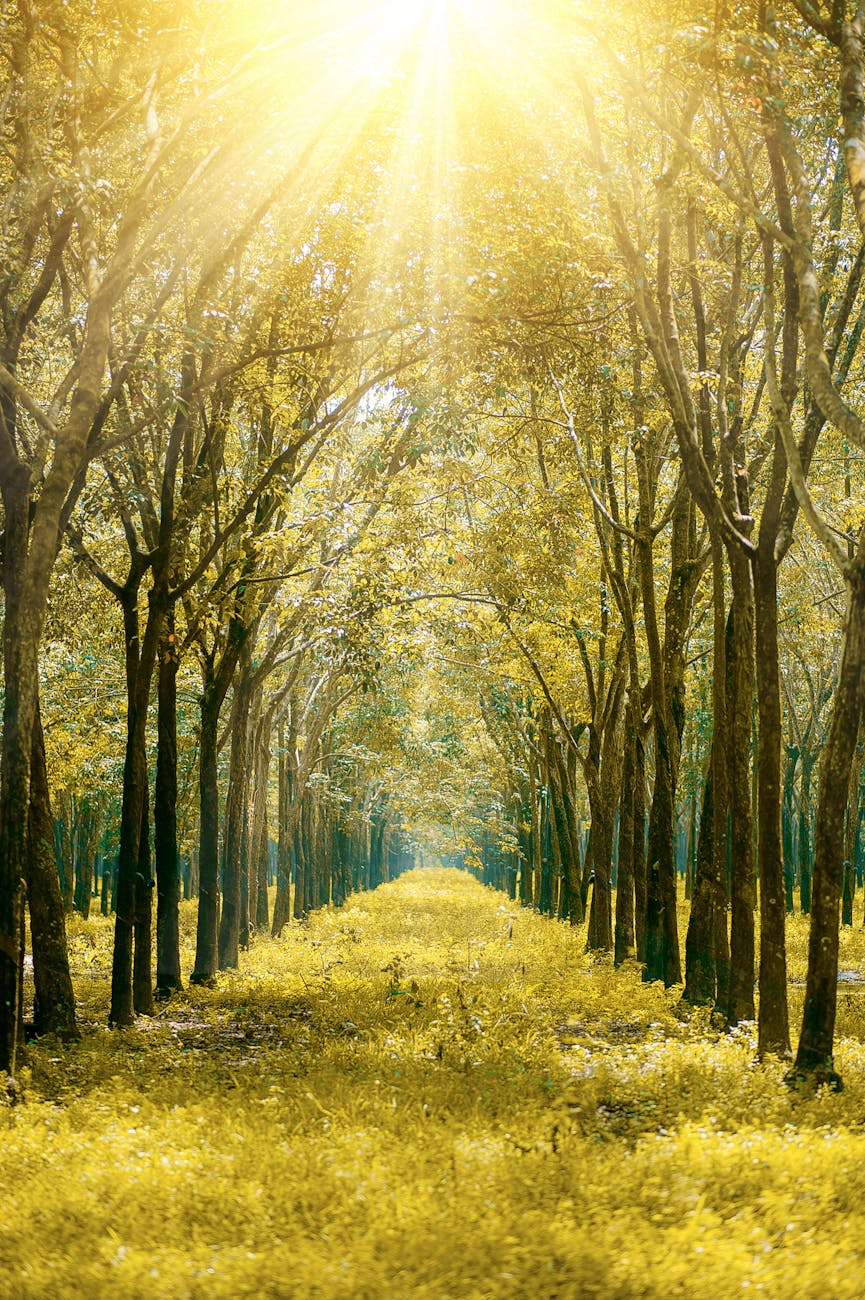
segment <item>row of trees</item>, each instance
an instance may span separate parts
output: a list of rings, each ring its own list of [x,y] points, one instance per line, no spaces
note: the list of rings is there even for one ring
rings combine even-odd
[[[3,503],[4,711],[0,798],[0,1068],[13,1069],[19,1040],[25,891],[29,903],[39,1028],[75,1033],[51,795],[74,788],[95,809],[119,802],[112,1023],[123,1025],[152,1004],[152,880],[155,884],[156,988],[178,988],[179,849],[195,850],[199,896],[194,983],[236,963],[251,924],[274,928],[408,861],[400,828],[413,818],[431,850],[455,850],[531,904],[587,926],[587,942],[714,1006],[729,1025],[753,1017],[759,977],[759,1052],[790,1055],[784,931],[797,877],[813,936],[796,1071],[831,1082],[840,899],[850,920],[859,829],[865,595],[859,413],[865,96],[864,16],[805,3],[702,13],[622,4],[604,29],[553,6],[520,35],[535,56],[507,69],[519,105],[484,92],[490,74],[478,49],[452,51],[450,130],[420,115],[408,75],[384,77],[342,117],[332,94],[311,95],[304,50],[182,6],[170,28],[156,0],[129,29],[115,8],[17,4],[3,20],[6,49],[0,458]],[[685,963],[679,951],[676,840],[684,807],[694,861]],[[62,668],[110,685],[63,721]],[[265,917],[266,852],[278,840],[276,916]],[[428,67],[423,23],[399,70]],[[297,73],[298,101],[286,106],[287,72]],[[82,761],[103,774],[84,790]]]

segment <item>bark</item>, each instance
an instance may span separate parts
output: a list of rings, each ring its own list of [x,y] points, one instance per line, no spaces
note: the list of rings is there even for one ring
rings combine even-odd
[[[243,866],[242,842],[245,834],[248,806],[250,712],[252,704],[253,687],[251,657],[244,650],[233,696],[230,725],[231,743],[229,766],[229,777],[226,804],[222,883],[223,894],[219,931],[219,969],[232,969],[238,966],[242,906]]]
[[[263,811],[263,824],[259,840],[259,847],[257,857],[257,877],[256,904],[253,923],[256,930],[265,934],[269,928],[269,902],[268,891],[269,885],[270,839],[266,804]],[[343,902],[347,891],[344,886],[343,893]]]
[[[569,764],[576,761],[570,750],[564,750],[561,744],[553,738],[550,750],[551,764],[557,792],[556,807],[556,819],[563,861],[563,895],[562,915],[573,925],[581,924],[584,916],[580,909],[580,875],[581,871],[576,813],[573,800],[573,773]],[[513,897],[513,874],[509,872],[509,895]]]
[[[683,709],[684,641],[690,595],[688,549],[691,504],[683,488],[673,516],[672,561],[665,610],[665,642],[662,650],[658,629],[650,521],[654,509],[646,449],[635,443],[640,505],[641,525],[637,533],[637,549],[649,659],[655,751],[655,778],[650,809],[646,887],[644,980],[663,980],[667,987],[681,981],[681,972],[676,909],[676,873],[674,827],[675,799]]]
[[[788,468],[781,428],[776,424],[769,481],[761,515],[757,546],[753,559],[756,641],[756,676],[758,715],[757,742],[757,857],[760,875],[760,940],[758,1056],[772,1053],[787,1057],[791,1054],[788,1018],[785,931],[786,903],[782,819],[782,735],[777,602],[777,570],[782,554],[781,519]],[[776,399],[783,404],[785,425],[797,391],[799,290],[791,253],[785,249],[782,256],[784,290],[781,385]],[[793,217],[780,144],[770,124],[766,143],[780,224],[786,235],[793,237]],[[773,299],[774,261],[773,240],[764,239],[764,262],[767,292]],[[774,372],[774,337],[770,344],[770,369]]]
[[[815,754],[809,749],[804,749],[801,756],[801,765],[798,822],[798,850],[800,897],[800,906],[802,914],[809,914],[811,909],[812,850],[811,845],[810,789],[815,759]]]
[[[623,687],[619,684],[610,688],[615,694],[605,723],[599,777],[592,806],[592,861],[594,880],[586,948],[602,951],[611,951],[613,947],[612,922],[612,857],[616,792],[620,787],[622,756],[622,713]]]
[[[210,662],[206,662],[204,686],[200,707],[199,776],[199,820],[198,884],[199,892],[195,964],[189,980],[194,984],[213,984],[217,971],[219,912],[220,900],[218,850],[219,825],[218,756],[218,725],[221,700]]]
[[[787,1057],[791,1054],[788,1016],[785,929],[786,904],[781,816],[782,789],[781,772],[782,739],[780,678],[778,648],[777,571],[773,547],[777,530],[777,511],[771,512],[767,503],[764,507],[754,571],[756,645],[756,674],[758,709],[757,770],[758,787],[758,857],[760,873],[760,938],[758,1055],[772,1053]]]
[[[808,965],[802,1025],[793,1073],[837,1086],[840,1082],[833,1068],[833,1044],[836,1013],[839,936],[839,906],[847,792],[861,713],[865,667],[865,575],[860,561],[852,571],[843,649],[831,720],[820,765]]]
[[[74,910],[85,919],[89,918],[93,888],[95,859],[100,827],[100,814],[97,800],[84,795],[84,798],[75,798],[74,871]]]
[[[635,734],[634,762],[633,812],[634,824],[633,865],[636,957],[638,961],[645,961],[646,943],[647,878],[646,859],[646,814],[645,803],[646,789],[645,752],[641,726]]]
[[[4,690],[2,748],[0,755],[0,1070],[14,1076],[20,1032],[20,999],[23,980],[23,949],[21,941],[29,830],[30,769],[38,691],[37,655],[47,591],[47,581],[34,591],[26,580],[28,525],[28,474],[21,466],[14,483],[4,482],[0,473],[6,517],[3,541],[4,616],[3,643]]]
[[[289,788],[288,757],[286,751],[284,724],[280,719],[278,734],[278,810],[277,882],[272,925],[272,935],[278,938],[289,918],[290,902],[291,843],[288,832],[289,808],[290,799]]]
[[[842,926],[852,926],[855,894],[855,867],[859,826],[859,791],[862,768],[865,761],[865,747],[859,742],[852,762],[848,787],[843,866],[842,893]]]
[[[240,656],[251,633],[236,612],[230,619],[218,665],[213,651],[202,653],[203,689],[200,708],[199,788],[199,901],[194,968],[189,980],[196,984],[211,984],[215,980],[219,953],[219,911],[220,907],[219,860],[218,730],[220,713]]]
[[[29,824],[29,850],[27,858],[27,892],[33,953],[35,994],[34,1005],[34,1030],[37,1035],[54,1034],[67,1042],[78,1037],[74,994],[69,969],[64,917],[55,860],[49,789],[41,721],[37,705],[34,728],[31,770]]]
[[[751,723],[754,688],[754,607],[750,565],[742,552],[731,547],[729,553],[733,593],[727,645],[729,794],[731,817],[731,882],[730,989],[726,1012],[729,1025],[754,1019],[755,938],[754,933],[755,890],[750,768]]]
[[[249,900],[248,917],[251,928],[265,931],[268,927],[267,913],[268,907],[267,887],[269,842],[267,812],[267,803],[271,754],[270,739],[274,712],[269,708],[259,717],[253,750],[253,797],[250,842],[249,877]]]
[[[644,976],[645,980],[663,980],[667,986],[678,983],[681,977],[678,938],[676,927],[676,886],[673,835],[673,784],[668,732],[663,720],[655,720],[655,778],[650,814],[646,882],[646,947]]]
[[[634,799],[636,728],[633,715],[633,706],[629,705],[627,715],[627,733],[624,750],[622,775],[619,832],[619,844],[614,945],[614,961],[616,966],[635,957],[636,950],[634,926]]]
[[[714,763],[711,757],[704,787],[697,852],[697,860],[686,941],[685,986],[682,999],[696,1005],[710,1005],[715,1002],[717,989],[715,958],[715,909],[717,898],[714,876]]]
[[[117,879],[115,930],[109,1024],[120,1027],[133,1024],[135,1010],[133,956],[137,912],[144,900],[137,887],[140,859],[142,826],[147,834],[147,786],[146,721],[161,613],[152,600],[143,640],[141,634],[138,602],[140,587],[148,563],[137,550],[133,554],[129,575],[123,587],[113,586],[123,611],[126,662],[127,722]]]
[[[239,873],[240,879],[239,945],[246,951],[249,946],[249,904],[250,876],[250,843],[248,781],[244,783],[240,843]]]
[[[71,915],[74,909],[74,882],[71,809],[73,796],[68,792],[61,796],[60,806],[55,815],[53,826],[55,850],[61,900],[64,914]]]
[[[531,840],[531,806],[528,792],[523,789],[520,793],[518,808],[518,821],[517,836],[520,848],[520,900],[523,906],[531,908],[534,902],[533,893],[532,849]]]
[[[178,661],[172,612],[166,619],[159,650],[158,693],[158,744],[154,803],[155,859],[157,899],[156,942],[156,994],[165,997],[182,988],[179,929],[180,876],[177,834],[177,711],[176,682]]]
[[[712,695],[713,714],[712,773],[712,878],[714,889],[713,927],[713,950],[715,970],[715,1010],[725,1018],[729,1001],[730,973],[730,952],[727,920],[728,900],[728,816],[729,812],[727,682],[727,619],[725,603],[724,551],[720,537],[712,537],[713,617],[713,672]]]
[[[794,853],[793,812],[793,793],[796,767],[798,760],[798,748],[787,746],[787,760],[783,784],[782,813],[784,861],[785,907],[788,916],[794,912],[794,894],[796,867]]]
[[[293,910],[294,919],[303,919],[310,909],[309,894],[309,877],[304,845],[304,838],[301,827],[301,817],[297,816],[293,833],[294,843],[295,883]]]
[[[145,771],[138,858],[134,890],[134,927],[133,1006],[136,1014],[153,1015],[152,952],[152,914],[153,882],[149,829],[149,792]]]

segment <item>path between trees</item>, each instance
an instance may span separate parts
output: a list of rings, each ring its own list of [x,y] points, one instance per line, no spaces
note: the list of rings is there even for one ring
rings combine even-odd
[[[842,1045],[848,1085],[842,1096],[790,1097],[779,1066],[754,1068],[751,1028],[719,1038],[699,1018],[679,1019],[675,995],[585,955],[583,932],[512,906],[506,897],[455,871],[416,871],[254,946],[240,973],[171,1000],[158,1016],[119,1033],[103,1029],[106,981],[77,979],[85,1038],[64,1052],[44,1040],[32,1048],[20,1104],[1,1110],[0,1183],[7,1191],[0,1216],[0,1296],[203,1296],[422,1297],[727,1296],[760,1283],[768,1294],[859,1296],[864,1279],[865,1059],[859,997],[850,997]],[[78,973],[98,973],[110,959],[108,926],[99,919],[72,929],[72,963]]]

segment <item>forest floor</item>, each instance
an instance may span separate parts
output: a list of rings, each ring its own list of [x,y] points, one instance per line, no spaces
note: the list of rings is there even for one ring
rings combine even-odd
[[[585,956],[583,932],[525,911],[458,872],[426,869],[290,927],[279,941],[260,940],[215,990],[191,989],[124,1033],[105,1029],[111,926],[101,918],[72,922],[70,943],[85,1034],[66,1050],[44,1040],[28,1049],[20,1102],[0,1108],[0,1297],[44,1299],[258,1297],[478,1300],[482,1297],[726,1297],[747,1292],[857,1300],[865,1293],[865,983],[865,936],[859,927],[843,934],[837,1063],[846,1083],[842,1094],[791,1095],[780,1062],[755,1066],[753,1025],[719,1036],[701,1013],[685,1015],[674,992],[641,984],[638,970]],[[806,929],[797,915],[790,929],[792,1023],[801,1009]],[[193,916],[184,910],[184,938],[189,956]]]

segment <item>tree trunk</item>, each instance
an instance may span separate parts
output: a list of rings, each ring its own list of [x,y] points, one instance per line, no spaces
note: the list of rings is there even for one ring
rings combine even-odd
[[[159,653],[158,694],[158,744],[154,802],[156,887],[157,891],[156,952],[156,995],[163,998],[182,988],[179,930],[180,875],[177,836],[177,715],[176,682],[178,662],[172,611],[167,617]]]
[[[524,907],[533,907],[533,874],[531,832],[531,809],[530,798],[525,791],[521,790],[518,815],[519,819],[517,835],[520,847],[520,900]]]
[[[612,859],[616,795],[621,783],[624,687],[619,683],[610,687],[614,694],[605,724],[598,786],[592,810],[592,831],[594,883],[587,939],[587,948],[610,952],[613,947],[612,922]]]
[[[727,1018],[730,1025],[755,1018],[754,989],[755,957],[754,919],[755,892],[750,770],[751,725],[754,689],[754,612],[751,570],[748,561],[734,545],[729,550],[733,595],[727,642],[728,726],[729,747],[728,758],[732,853],[731,878],[730,985]]]
[[[862,744],[860,730],[860,742],[855,752],[851,768],[848,790],[844,849],[842,891],[842,926],[853,926],[853,919],[855,888],[855,866],[859,826],[859,792],[861,775],[865,753],[865,748]]]
[[[645,962],[646,946],[647,873],[646,858],[646,790],[645,749],[641,725],[635,730],[634,754],[633,812],[634,824],[633,859],[635,945],[637,961]]]
[[[128,579],[118,594],[123,612],[126,666],[127,726],[117,879],[115,930],[109,1024],[119,1027],[131,1025],[134,1019],[133,956],[137,908],[141,899],[137,887],[142,829],[147,833],[147,786],[146,719],[156,647],[156,612],[152,604],[143,643],[141,637],[138,601],[145,565],[140,555],[134,555]]]
[[[624,751],[621,788],[622,792],[620,809],[618,871],[617,876],[614,951],[614,961],[616,966],[635,956],[634,913],[634,794],[636,731],[633,705],[629,704],[627,712],[627,734]]]
[[[782,815],[784,859],[785,906],[787,916],[794,912],[794,893],[796,869],[794,850],[794,826],[793,793],[796,766],[798,759],[798,748],[787,746],[787,761],[783,784]]]
[[[655,778],[649,822],[646,905],[646,948],[644,980],[663,980],[667,986],[680,982],[681,973],[676,916],[676,883],[673,832],[673,783],[667,729],[662,718],[655,721]]]
[[[293,827],[295,874],[295,886],[293,912],[295,919],[303,919],[310,909],[308,864],[305,857],[303,836],[301,826],[302,817],[299,810]]]
[[[758,1056],[774,1053],[786,1058],[791,1055],[788,1015],[785,929],[786,905],[781,814],[782,793],[781,776],[782,727],[778,641],[777,568],[774,554],[777,518],[767,518],[768,505],[764,507],[756,558],[753,564],[756,642],[756,675],[758,710],[757,767],[758,793],[758,852],[760,891],[760,938]]]
[[[697,860],[686,941],[685,985],[683,999],[695,1005],[714,1005],[717,990],[715,958],[715,918],[714,913],[717,897],[714,876],[714,836],[715,832],[713,799],[714,781],[714,763],[711,755],[704,789],[697,852]]]
[[[29,473],[22,465],[17,482],[2,485],[6,519],[3,537],[3,576],[4,594],[3,661],[4,687],[2,745],[0,753],[0,1070],[14,1075],[20,1032],[20,1003],[23,978],[23,948],[21,942],[29,828],[30,769],[38,691],[37,657],[46,592],[29,592],[26,577],[29,507]]]
[[[808,967],[802,1025],[795,1064],[795,1074],[837,1086],[840,1081],[833,1067],[833,1045],[836,1011],[839,938],[839,904],[847,792],[862,707],[865,672],[865,578],[860,561],[851,576],[844,644],[830,724],[821,762],[816,825]]]
[[[800,906],[802,914],[809,914],[811,910],[811,880],[812,874],[810,792],[815,756],[811,750],[806,748],[801,755],[801,766],[798,829],[798,847],[800,898]]]
[[[251,658],[246,651],[242,657],[233,697],[230,724],[231,742],[223,851],[222,908],[219,926],[219,969],[233,969],[238,967],[242,903],[243,872],[242,851],[248,807],[250,713],[253,689]]]
[[[218,753],[218,724],[221,700],[215,689],[212,662],[205,665],[205,679],[200,708],[199,783],[200,817],[198,865],[199,898],[194,969],[190,977],[192,984],[213,984],[217,968],[220,894],[218,848],[219,826]]]
[[[267,813],[267,803],[271,754],[270,741],[273,718],[272,708],[260,715],[256,729],[253,756],[253,798],[251,824],[249,870],[249,905],[248,912],[250,926],[258,930],[267,929],[268,898],[267,893],[269,840]]]
[[[55,860],[49,789],[41,720],[37,704],[33,734],[30,791],[29,827],[29,849],[27,857],[27,887],[34,969],[34,1030],[37,1035],[55,1034],[63,1040],[70,1041],[78,1037],[74,994],[69,969],[64,917]]]
[[[133,1006],[136,1014],[153,1015],[152,950],[152,914],[153,882],[149,829],[149,792],[146,769],[143,793],[142,816],[134,897],[134,953],[133,976]]]
[[[289,803],[288,759],[286,751],[284,725],[280,719],[278,734],[278,824],[277,875],[277,883],[272,925],[272,936],[278,938],[289,918],[290,897],[291,841],[288,831]]]
[[[270,852],[270,838],[265,808],[265,816],[263,829],[260,841],[258,857],[258,872],[256,896],[256,906],[253,924],[258,932],[265,933],[269,930],[269,901],[268,897]]]

